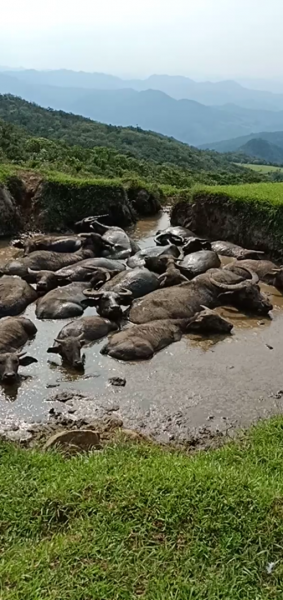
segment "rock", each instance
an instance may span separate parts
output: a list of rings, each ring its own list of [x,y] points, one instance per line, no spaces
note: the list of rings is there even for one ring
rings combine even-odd
[[[119,386],[124,387],[126,384],[126,380],[125,378],[117,377],[113,377],[109,378],[109,383],[114,386]]]
[[[48,401],[55,401],[63,403],[73,400],[85,399],[87,396],[77,391],[65,390],[63,390],[58,392],[46,399]]]
[[[73,452],[74,450],[77,452],[84,451],[88,451],[95,448],[100,450],[100,434],[92,430],[65,430],[54,435],[50,437],[44,446],[43,450],[48,450],[54,448],[64,448],[66,449],[71,448]]]

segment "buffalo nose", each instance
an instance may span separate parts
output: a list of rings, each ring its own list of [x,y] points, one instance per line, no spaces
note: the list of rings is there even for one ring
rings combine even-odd
[[[11,382],[15,380],[16,374],[13,372],[5,372],[3,375],[3,381],[7,382]]]
[[[83,366],[83,361],[81,360],[74,360],[73,365],[74,363],[74,367],[78,369],[82,369],[84,365]]]

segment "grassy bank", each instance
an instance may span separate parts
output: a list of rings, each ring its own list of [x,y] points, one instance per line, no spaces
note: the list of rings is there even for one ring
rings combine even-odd
[[[2,600],[52,600],[56,598],[63,600],[128,600],[142,598],[149,600],[205,600],[268,600],[280,598],[283,592],[283,418],[275,418],[254,428],[241,440],[215,450],[190,457],[182,453],[144,444],[122,443],[93,454],[65,459],[57,454],[42,454],[37,451],[16,449],[8,444],[1,444],[0,498],[1,548],[0,571],[0,595]],[[270,574],[266,571],[269,563],[276,563]]]

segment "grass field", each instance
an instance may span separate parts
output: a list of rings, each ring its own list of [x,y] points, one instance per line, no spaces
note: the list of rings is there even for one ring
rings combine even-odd
[[[266,174],[267,173],[276,172],[278,171],[283,172],[283,167],[277,166],[266,165],[250,164],[234,163],[238,166],[240,166],[245,167],[258,172]]]
[[[193,198],[203,192],[211,195],[228,197],[234,200],[271,204],[269,205],[283,206],[283,183],[268,183],[261,183],[237,185],[219,186],[195,186],[193,190]]]
[[[0,600],[133,600],[279,600],[283,595],[283,418],[276,418],[259,425],[237,442],[232,442],[218,450],[203,452],[191,457],[184,453],[142,443],[120,443],[103,451],[66,459],[55,453],[42,454],[38,451],[18,449],[3,442],[0,446],[1,469],[0,474]]]

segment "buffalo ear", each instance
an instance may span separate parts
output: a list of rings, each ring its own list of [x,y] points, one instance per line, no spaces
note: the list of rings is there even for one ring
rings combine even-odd
[[[19,358],[19,364],[22,366],[28,366],[33,363],[37,363],[38,361],[37,359],[31,356],[24,356]]]
[[[60,346],[58,345],[56,346],[50,347],[47,349],[47,353],[53,353],[57,354],[60,353]]]

